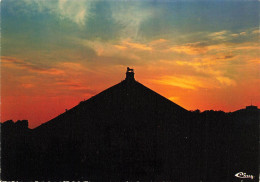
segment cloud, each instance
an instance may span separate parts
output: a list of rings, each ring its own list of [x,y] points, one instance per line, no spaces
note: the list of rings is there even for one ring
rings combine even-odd
[[[258,29],[254,30],[253,29],[252,34],[259,34],[260,32],[260,30]]]
[[[123,39],[115,45],[114,46],[119,49],[124,50],[129,49],[127,50],[131,50],[131,49],[135,51],[135,50],[142,51],[155,51],[153,52],[164,50],[164,48],[168,46],[167,43],[169,43],[169,40],[164,39],[160,39],[152,40],[151,42],[147,42],[135,41],[133,39],[129,38],[125,39]]]
[[[227,30],[223,30],[221,31],[210,33],[210,36],[215,37],[215,36],[219,36],[227,34],[228,31]]]
[[[210,33],[209,32],[208,37],[209,41],[213,41],[215,43],[224,42],[229,41],[240,36],[239,32],[238,34],[231,33],[230,31],[224,30],[222,31]]]
[[[216,88],[217,86],[213,84],[206,79],[200,78],[193,76],[164,76],[156,80],[153,80],[153,82],[165,85],[169,85],[179,87],[184,89],[188,89],[195,90],[199,88]]]
[[[207,73],[212,75],[209,77],[202,77],[197,75],[185,76],[181,75],[171,76],[171,75],[159,77],[159,78],[151,80],[153,82],[159,84],[168,85],[177,87],[185,89],[196,90],[200,88],[213,89],[219,89],[224,87],[222,86],[234,86],[236,85],[236,81],[226,76],[223,76],[223,73],[219,71],[214,71],[210,70],[212,71],[207,71]]]
[[[81,64],[76,62],[62,62],[57,65],[62,69],[65,70],[75,71],[76,72],[81,71],[86,72],[84,71],[89,71],[89,69],[85,67]]]
[[[126,46],[118,45],[114,45],[115,48],[122,50],[126,50],[128,48]]]
[[[160,39],[152,40],[150,43],[150,45],[160,45],[160,44],[168,42],[168,40],[161,38]]]
[[[190,55],[194,55],[203,54],[207,52],[208,50],[209,49],[205,46],[200,46],[199,44],[201,43],[188,43],[184,45],[178,45],[171,47],[165,51],[171,51],[179,53],[182,53]]]
[[[80,25],[84,25],[87,18],[90,14],[90,8],[92,3],[91,1],[81,0],[74,1],[68,0],[59,0],[58,4],[58,8],[60,16],[66,18],[70,19]]]
[[[248,50],[259,49],[259,45],[258,38],[256,37],[258,30],[245,29],[246,30],[236,33],[226,30],[224,30],[216,32],[206,32],[198,34],[198,39],[201,39],[201,41],[184,43],[175,43],[174,45],[170,45],[174,42],[172,40],[168,44],[165,48],[164,52],[173,52],[181,54],[192,55],[190,56],[202,55],[202,56],[207,54],[210,55],[216,54],[222,52],[229,52],[229,54],[237,50],[245,51]],[[187,38],[191,40],[193,38],[192,37],[196,37],[196,35],[191,35],[191,37],[186,37]]]
[[[112,18],[118,23],[124,27],[121,31],[121,37],[124,38],[128,38],[137,39],[139,35],[139,31],[141,23],[150,18],[153,13],[153,11],[151,8],[149,9],[145,7],[144,6],[143,2],[137,2],[139,1],[131,2],[125,1],[123,2],[117,3],[112,5]]]
[[[244,36],[248,34],[245,32],[240,32],[239,35],[240,35]]]
[[[17,80],[22,88],[26,88],[26,89],[30,88],[36,90],[43,87],[48,88],[53,88],[47,91],[53,94],[67,94],[70,92],[76,92],[92,94],[92,95],[96,93],[95,89],[91,89],[87,84],[86,78],[91,78],[91,69],[84,67],[82,64],[73,62],[61,62],[56,64],[55,67],[47,67],[49,68],[40,67],[40,65],[33,64],[26,61],[11,57],[2,57],[1,61],[2,67],[14,69],[15,73],[13,74],[19,74],[19,77],[12,77],[13,80]],[[17,69],[21,69],[23,71],[18,73]],[[33,74],[28,74],[27,71],[31,72]],[[38,74],[42,74],[39,77]],[[30,75],[31,77],[25,76]]]
[[[215,59],[226,59],[224,60],[228,59],[231,59],[235,57],[234,55],[224,55]]]
[[[56,82],[57,85],[67,87],[65,88],[71,90],[75,91],[82,92],[90,94],[95,94],[96,92],[96,90],[91,89],[88,87],[83,85],[82,83],[76,82],[72,80],[66,79],[68,80],[64,80]]]
[[[45,74],[56,75],[64,74],[65,73],[61,70],[54,68],[49,68],[37,65],[32,63],[26,62],[26,61],[11,57],[1,57],[2,66],[11,67],[21,69],[25,69],[29,71],[36,72],[41,74]]]
[[[148,45],[140,43],[134,42],[129,41],[131,40],[124,40],[122,43],[122,45],[124,45],[130,48],[135,49],[146,51],[151,51],[152,49],[153,48]]]
[[[142,44],[133,43],[128,41],[112,42],[104,42],[100,40],[77,39],[75,39],[75,42],[85,47],[89,47],[95,51],[97,56],[96,60],[95,58],[96,62],[102,58],[104,59],[103,62],[108,59],[111,60],[111,58],[115,60],[114,61],[109,63],[112,64],[117,62],[116,60],[120,59],[121,64],[127,64],[128,59],[129,60],[134,60],[132,61],[140,60],[139,56],[135,54],[134,49],[143,51],[144,50],[148,50],[149,48]]]
[[[241,44],[235,47],[233,47],[233,50],[238,50],[247,51],[252,50],[259,51],[260,50],[260,46],[259,43],[254,43],[251,42],[247,43]]]
[[[235,86],[236,84],[237,83],[233,80],[227,77],[221,76],[219,76],[215,78],[221,83],[221,84],[229,86]]]
[[[236,71],[231,74],[230,69],[236,70],[237,68],[235,66],[231,67],[229,66],[233,64],[229,62],[234,60],[235,56],[229,55],[216,55],[213,57],[210,55],[208,55],[203,58],[195,58],[189,61],[188,60],[184,61],[182,60],[170,61],[176,64],[175,66],[173,65],[176,69],[177,68],[181,70],[184,70],[189,68],[191,71],[189,77],[187,74],[187,80],[182,80],[178,78],[164,80],[164,83],[170,83],[173,85],[185,87],[189,89],[195,89],[196,87],[207,88],[219,88],[225,86],[235,86],[236,82],[235,78]],[[176,66],[177,65],[182,67],[184,68],[180,68]],[[176,75],[175,77],[178,76],[182,76],[180,75]],[[195,85],[192,85],[194,81]],[[212,83],[214,84],[216,85],[212,85]],[[190,77],[192,76],[193,78]]]
[[[94,1],[80,0],[73,1],[69,0],[47,0],[49,1],[43,0],[22,0],[20,1],[26,5],[27,5],[27,14],[34,11],[31,10],[37,11],[39,13],[46,13],[46,11],[56,16],[61,19],[68,19],[78,24],[79,25],[84,25],[86,20],[90,14],[90,8]]]
[[[242,43],[254,40],[254,38],[253,38],[258,31],[259,33],[259,30],[253,30],[249,28],[250,29],[244,29],[243,31],[239,32],[234,32],[226,30],[223,30],[218,32],[214,32],[206,34],[208,37],[208,41],[216,44],[221,43],[229,42],[238,43]]]

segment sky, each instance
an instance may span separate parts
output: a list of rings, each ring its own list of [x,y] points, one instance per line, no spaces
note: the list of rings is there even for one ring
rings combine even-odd
[[[141,1],[127,0],[116,1],[84,0],[1,0],[1,122],[11,119],[15,121],[19,119],[28,119],[30,128],[36,127],[75,106],[81,101],[89,98],[125,79],[126,66],[134,68],[136,80],[188,110],[222,110],[226,112],[235,111],[251,104],[260,106],[260,66],[259,9],[260,1],[204,1],[173,1],[167,0],[159,1],[145,0]]]

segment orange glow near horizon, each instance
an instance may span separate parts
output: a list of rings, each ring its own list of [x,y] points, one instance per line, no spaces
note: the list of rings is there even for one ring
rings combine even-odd
[[[21,76],[17,81],[10,79],[14,82],[8,82],[8,77],[12,77],[12,71],[20,72],[18,71],[24,71],[24,68],[17,68],[8,61],[9,65],[5,65],[6,61],[2,57],[2,66],[7,68],[2,71],[2,81],[3,85],[2,89],[1,122],[11,119],[15,121],[21,119],[25,119],[29,120],[29,127],[34,128],[66,111],[64,109],[69,109],[77,105],[80,101],[85,100],[114,85],[124,79],[126,68],[125,66],[113,67],[106,69],[101,69],[91,73],[76,64],[63,64],[60,69],[54,72],[50,71],[44,71],[40,70],[39,76],[44,77],[26,76]],[[183,76],[179,77],[175,76],[163,76],[164,72],[160,72],[160,67],[135,67],[135,77],[137,81],[152,89],[158,93],[188,110],[200,109],[201,111],[206,110],[222,110],[228,112],[237,110],[251,104],[251,98],[253,105],[260,106],[259,97],[259,79],[253,79],[246,82],[231,84],[227,81],[226,85],[221,87],[222,82],[216,79],[214,83],[206,79],[197,80],[196,77],[188,76]],[[66,79],[59,79],[59,74],[64,76],[66,72],[71,72]],[[46,80],[46,83],[38,81],[40,80]],[[52,76],[49,78],[46,73],[48,73]],[[59,80],[54,82],[53,77]]]

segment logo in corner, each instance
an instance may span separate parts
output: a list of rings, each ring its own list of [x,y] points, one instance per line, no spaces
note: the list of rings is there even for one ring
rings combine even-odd
[[[235,177],[240,178],[245,178],[254,179],[254,176],[253,175],[249,175],[243,172],[238,172],[240,173],[235,174]]]

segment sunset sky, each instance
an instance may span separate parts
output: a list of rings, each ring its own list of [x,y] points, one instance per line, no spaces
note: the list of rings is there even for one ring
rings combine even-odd
[[[47,0],[1,0],[1,121],[9,120],[29,119],[29,128],[33,128],[53,118],[76,105],[81,101],[89,98],[124,79],[127,66],[134,68],[136,80],[188,110],[223,110],[227,112],[237,110],[251,104],[260,106],[260,50],[259,27],[259,14],[260,2],[254,1],[185,1],[135,1],[127,0],[123,1]]]

